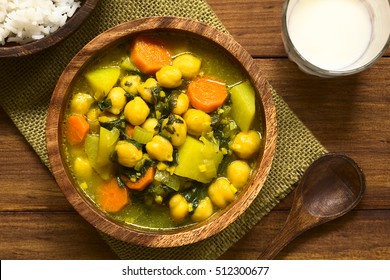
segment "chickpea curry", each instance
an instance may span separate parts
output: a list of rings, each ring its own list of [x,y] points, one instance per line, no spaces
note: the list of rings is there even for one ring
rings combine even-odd
[[[140,227],[155,229],[171,229],[202,222],[231,203],[248,182],[262,150],[262,130],[261,117],[256,108],[256,94],[245,73],[222,52],[218,52],[210,43],[182,35],[167,33],[152,33],[137,36],[108,50],[88,65],[74,83],[65,114],[64,129],[64,152],[74,178],[83,193],[99,208],[117,222]]]

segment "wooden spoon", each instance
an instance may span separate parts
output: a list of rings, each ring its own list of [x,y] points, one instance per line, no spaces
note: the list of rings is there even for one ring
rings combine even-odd
[[[358,204],[362,197],[365,189],[365,178],[363,173],[354,161],[345,155],[339,154],[326,154],[312,163],[305,173],[296,189],[293,204],[288,217],[284,226],[278,235],[257,259],[272,259],[292,240],[305,231],[316,226],[332,220],[343,215],[352,209]]]

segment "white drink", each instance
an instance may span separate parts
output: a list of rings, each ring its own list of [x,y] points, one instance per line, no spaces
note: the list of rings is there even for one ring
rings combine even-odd
[[[292,7],[288,17],[287,26],[290,38],[293,44],[302,57],[318,67],[327,70],[342,70],[357,61],[364,53],[369,45],[372,34],[372,24],[369,12],[362,0],[300,0]]]

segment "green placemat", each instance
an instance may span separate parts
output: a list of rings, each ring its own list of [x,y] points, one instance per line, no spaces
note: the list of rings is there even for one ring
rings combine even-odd
[[[45,127],[47,111],[51,96],[58,78],[72,57],[88,42],[95,36],[113,26],[132,19],[150,16],[164,15],[189,17],[213,26],[223,31],[227,32],[222,24],[205,0],[101,0],[97,8],[81,29],[60,45],[33,56],[15,59],[0,60],[0,104],[39,156],[44,164],[50,168],[45,142]],[[103,234],[103,238],[122,259],[213,259],[217,258],[244,235],[283,198],[289,193],[304,171],[311,162],[326,151],[310,132],[299,120],[282,99],[272,89],[273,96],[277,111],[278,130],[277,149],[270,175],[258,197],[248,210],[233,224],[216,236],[192,245],[174,248],[156,249],[131,245]]]

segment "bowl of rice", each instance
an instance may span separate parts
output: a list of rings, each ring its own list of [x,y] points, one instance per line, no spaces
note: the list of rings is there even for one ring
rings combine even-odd
[[[54,45],[60,42],[77,30],[94,9],[99,0],[37,0],[33,1],[29,0],[0,0],[0,57],[19,57],[26,56],[37,53]]]

